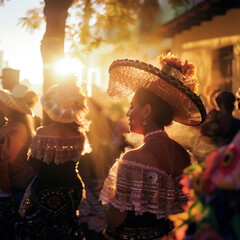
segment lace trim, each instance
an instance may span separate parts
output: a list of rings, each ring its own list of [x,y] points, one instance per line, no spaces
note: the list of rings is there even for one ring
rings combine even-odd
[[[130,166],[134,166],[147,170],[152,170],[158,172],[160,174],[162,174],[172,178],[172,175],[171,174],[167,174],[165,171],[153,166],[145,164],[139,163],[134,161],[130,161],[123,159],[117,159],[117,163],[118,162],[121,164],[125,164]]]
[[[110,203],[115,207],[121,211],[130,210],[135,211],[136,215],[141,215],[145,212],[148,212],[156,214],[157,218],[167,218],[168,215],[178,213],[183,211],[182,206],[187,203],[188,197],[182,193],[182,188],[179,182],[181,175],[174,177],[155,167],[134,162],[129,161],[123,160],[117,160],[109,172],[108,176],[105,181],[100,195],[100,199],[103,204]]]
[[[144,143],[151,137],[155,135],[157,137],[163,136],[164,137],[168,137],[167,133],[163,130],[161,129],[158,130],[150,132],[145,135],[144,136]]]
[[[84,149],[84,143],[85,139],[83,135],[74,137],[57,137],[37,135],[32,139],[28,153],[29,156],[39,159],[48,164],[52,162],[56,163],[57,164],[62,164],[68,161],[72,161],[77,162],[80,158],[83,153]]]

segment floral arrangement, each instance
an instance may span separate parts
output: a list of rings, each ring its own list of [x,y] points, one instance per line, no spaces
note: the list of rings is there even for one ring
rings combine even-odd
[[[179,80],[185,85],[191,89],[195,94],[198,90],[198,81],[196,75],[196,69],[195,65],[189,62],[187,61],[189,60],[182,61],[177,57],[173,54],[170,53],[166,55],[162,54],[158,56],[158,60],[160,64],[161,68],[161,70]]]
[[[177,57],[173,54],[170,53],[166,55],[162,54],[158,57],[158,60],[161,66],[169,65],[173,67],[179,71],[188,78],[196,78],[196,67],[191,63],[187,61],[189,60],[182,61]]]
[[[189,195],[189,200],[187,204],[184,208],[184,212],[179,214],[168,216],[174,222],[175,228],[174,230],[176,239],[180,239],[189,240],[193,239],[200,240],[207,240],[240,239],[240,131],[231,143],[220,148],[216,151],[210,154],[205,163],[191,166],[185,169],[181,183],[183,186],[183,192]]]

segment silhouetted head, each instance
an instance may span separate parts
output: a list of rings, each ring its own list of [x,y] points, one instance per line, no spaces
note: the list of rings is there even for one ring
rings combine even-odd
[[[217,104],[220,109],[220,110],[224,110],[221,108],[223,108],[228,111],[233,111],[234,109],[234,104],[236,99],[233,93],[232,92],[224,91],[220,93],[219,93],[215,100]]]

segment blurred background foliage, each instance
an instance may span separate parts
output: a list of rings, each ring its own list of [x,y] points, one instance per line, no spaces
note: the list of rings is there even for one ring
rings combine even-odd
[[[130,43],[133,39],[145,37],[146,33],[152,31],[158,27],[160,23],[161,5],[161,1],[157,0],[74,0],[68,10],[68,17],[66,23],[65,36],[65,40],[69,42],[70,48],[73,52],[75,51],[79,52],[90,51],[94,48],[98,48],[103,43],[112,43],[116,45],[122,41],[128,40]],[[19,24],[31,31],[40,27],[41,24],[45,22],[44,13],[43,11],[46,0],[41,2],[41,7],[32,9],[28,11],[26,16],[19,19]],[[190,0],[166,0],[174,9],[187,5]],[[59,4],[57,0],[52,0],[53,4]]]

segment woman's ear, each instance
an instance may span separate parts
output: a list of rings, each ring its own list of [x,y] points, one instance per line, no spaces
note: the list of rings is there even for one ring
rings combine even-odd
[[[144,115],[144,117],[146,118],[150,115],[152,108],[151,110],[151,105],[150,104],[146,104],[144,107],[144,112],[145,110]]]

